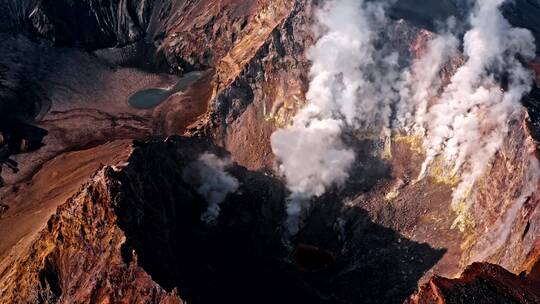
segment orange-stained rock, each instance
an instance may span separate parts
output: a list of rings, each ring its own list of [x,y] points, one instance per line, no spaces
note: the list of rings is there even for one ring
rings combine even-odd
[[[436,276],[430,279],[429,282],[421,286],[418,292],[405,301],[406,304],[463,304],[470,303],[481,304],[504,303],[514,303],[527,304],[540,303],[540,285],[532,278],[514,275],[503,268],[497,265],[485,263],[475,263],[466,268],[461,277],[454,279],[449,279]]]
[[[137,263],[137,258],[134,252],[131,262],[125,262],[121,250],[125,240],[125,235],[117,225],[117,218],[113,208],[109,190],[111,173],[114,169],[109,166],[99,171],[81,190],[62,205],[26,251],[20,252],[17,260],[6,269],[0,281],[0,303],[126,303],[184,303],[175,291],[167,292],[154,282],[151,278]]]

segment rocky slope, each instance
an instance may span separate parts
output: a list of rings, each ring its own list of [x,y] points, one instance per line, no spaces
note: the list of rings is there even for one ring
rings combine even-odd
[[[540,291],[537,279],[534,273],[524,276],[517,276],[496,265],[490,264],[475,263],[468,267],[458,279],[447,279],[439,277],[434,277],[427,283],[420,287],[419,291],[408,299],[405,303],[409,304],[448,303],[446,304],[457,303],[538,303],[540,300]]]
[[[129,144],[125,141],[117,141],[83,151],[70,152],[57,157],[49,161],[34,175],[30,181],[4,189],[2,200],[8,203],[0,216],[2,223],[1,231],[3,236],[0,248],[1,265],[10,265],[7,256],[16,257],[16,253],[10,253],[10,251],[18,252],[20,246],[24,246],[30,242],[55,211],[57,207],[73,194],[95,171],[102,164],[107,164],[120,161],[126,158],[126,151]]]
[[[29,245],[24,247],[13,256],[3,260],[1,298],[0,302],[69,303],[79,302],[84,303],[123,302],[138,303],[152,301],[159,303],[183,303],[175,293],[168,293],[154,283],[148,274],[139,267],[135,261],[124,263],[121,253],[121,247],[126,237],[116,225],[117,218],[113,208],[114,204],[109,190],[111,175],[115,170],[111,167],[105,167],[85,180],[85,186],[76,190],[74,195],[62,203],[37,234]],[[129,151],[129,145],[122,148]]]

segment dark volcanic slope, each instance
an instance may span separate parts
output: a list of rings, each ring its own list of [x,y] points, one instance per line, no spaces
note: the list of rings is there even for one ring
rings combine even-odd
[[[58,1],[48,0],[20,0],[15,1],[9,0],[1,0],[0,4],[2,20],[0,24],[0,29],[10,31],[23,31],[33,36],[46,38],[58,45],[79,45],[94,48],[98,48],[124,45],[141,39],[145,34],[146,26],[153,1],[110,1],[90,0],[76,1],[62,0]]]
[[[283,202],[286,192],[281,183],[270,176],[234,165],[229,172],[241,181],[241,188],[222,204],[222,211],[216,225],[206,225],[199,219],[207,204],[192,187],[183,182],[182,169],[205,150],[224,156],[225,152],[211,145],[208,141],[173,137],[164,142],[136,143],[128,162],[102,168],[76,194],[61,205],[37,237],[13,264],[4,264],[0,272],[6,274],[0,280],[0,303],[24,301],[51,303],[100,302],[107,299],[113,302],[121,300],[157,302],[182,299],[190,303],[357,303],[358,299],[365,299],[365,303],[399,303],[416,288],[416,282],[440,257],[444,252],[409,240],[388,228],[373,223],[366,212],[358,208],[325,208],[312,217],[313,225],[309,225],[295,242],[308,242],[317,246],[299,245],[291,261],[287,248],[283,246],[281,228],[284,215]]]

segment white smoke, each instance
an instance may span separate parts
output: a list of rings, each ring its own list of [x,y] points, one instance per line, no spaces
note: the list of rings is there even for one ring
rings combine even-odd
[[[276,131],[271,138],[272,149],[280,164],[280,170],[286,178],[288,187],[292,193],[288,201],[287,211],[289,216],[287,224],[290,233],[294,234],[298,231],[304,206],[310,199],[321,195],[332,185],[342,185],[348,177],[348,172],[355,159],[354,152],[345,146],[341,138],[343,128],[352,128],[372,132],[382,132],[390,126],[389,118],[391,113],[390,104],[399,98],[395,85],[400,75],[395,71],[397,64],[397,54],[375,50],[374,43],[378,33],[386,23],[383,4],[353,0],[337,0],[329,3],[317,11],[316,18],[319,30],[323,33],[315,45],[308,50],[307,57],[312,62],[310,87],[306,96],[308,103],[293,119],[293,125],[289,128]]]
[[[400,90],[401,100],[397,107],[398,111],[397,116],[397,127],[403,129],[411,133],[420,133],[417,135],[424,136],[425,130],[423,127],[426,122],[426,116],[430,102],[434,101],[438,96],[439,91],[442,85],[441,72],[444,66],[448,64],[451,59],[459,55],[459,41],[455,35],[451,32],[455,21],[453,18],[448,21],[447,28],[442,33],[431,37],[422,53],[419,57],[413,60],[411,68],[404,71]]]
[[[214,154],[206,152],[201,155],[198,160],[186,166],[183,171],[183,180],[187,183],[195,187],[197,192],[208,202],[208,206],[206,212],[202,214],[201,219],[208,223],[216,220],[220,212],[220,204],[224,201],[228,194],[236,192],[239,187],[239,183],[237,179],[228,173],[226,169],[232,165],[231,159],[222,159]]]
[[[422,170],[422,176],[437,157],[441,157],[451,169],[452,175],[461,170],[461,181],[454,192],[454,204],[461,202],[466,198],[476,180],[483,174],[495,154],[501,146],[508,131],[508,121],[521,110],[520,99],[530,90],[533,79],[532,73],[523,67],[518,59],[518,55],[525,60],[532,60],[535,55],[534,38],[528,30],[512,27],[499,10],[504,0],[477,0],[470,18],[471,29],[466,32],[463,41],[465,61],[458,69],[444,90],[439,100],[429,107],[426,115],[420,112],[421,120],[428,132],[428,140],[426,141],[427,157]],[[503,78],[507,82],[504,91],[501,85]]]
[[[342,141],[342,130],[350,129],[378,136],[386,135],[390,126],[391,106],[396,105],[397,128],[405,128],[409,132],[419,132],[425,139],[426,157],[419,179],[426,174],[435,161],[442,161],[445,169],[461,178],[453,194],[453,207],[464,201],[476,180],[483,175],[508,133],[508,122],[521,111],[520,99],[530,91],[533,75],[519,62],[534,59],[535,47],[533,36],[525,29],[513,28],[499,10],[504,0],[476,0],[470,19],[470,28],[463,37],[463,62],[453,75],[441,75],[449,62],[459,56],[460,39],[448,30],[430,40],[425,51],[420,58],[414,60],[410,69],[400,74],[397,67],[398,56],[382,47],[375,47],[387,23],[384,2],[372,2],[349,0],[334,0],[316,12],[317,32],[321,34],[315,45],[308,50],[307,55],[312,64],[310,75],[311,81],[307,96],[307,105],[296,115],[290,128],[279,130],[272,135],[271,144],[291,194],[287,205],[289,233],[296,234],[301,223],[301,215],[310,200],[323,194],[331,187],[343,185],[349,176],[348,171],[355,160],[354,152]],[[451,30],[453,20],[446,26]]]
[[[287,179],[288,188],[292,193],[288,200],[287,211],[288,217],[287,226],[291,234],[295,234],[298,230],[300,223],[300,216],[305,204],[311,197],[323,195],[327,188],[334,184],[343,184],[348,177],[348,170],[355,158],[354,153],[345,147],[340,138],[341,134],[342,122],[337,119],[326,118],[328,119],[315,119],[307,125],[296,125],[289,129],[278,131],[272,137],[272,147],[275,154],[281,161],[280,169]]]

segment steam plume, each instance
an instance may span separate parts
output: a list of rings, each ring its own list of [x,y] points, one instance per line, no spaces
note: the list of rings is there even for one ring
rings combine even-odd
[[[412,67],[404,71],[400,90],[401,101],[398,105],[397,121],[397,127],[423,136],[425,132],[423,127],[426,122],[426,116],[430,102],[437,98],[437,95],[442,85],[441,74],[441,70],[450,60],[458,55],[459,40],[451,31],[455,21],[451,18],[447,25],[447,29],[443,30],[442,34],[437,35],[428,41],[426,48],[419,58],[413,60]]]
[[[519,61],[533,59],[535,54],[534,38],[529,31],[511,26],[499,10],[504,0],[476,0],[470,16],[470,28],[463,37],[463,63],[450,78],[442,78],[441,72],[451,59],[458,57],[460,40],[451,32],[453,21],[448,21],[448,30],[429,41],[426,52],[412,63],[411,68],[400,74],[397,67],[397,54],[376,46],[382,30],[387,25],[384,2],[337,0],[326,5],[316,12],[317,29],[321,34],[316,44],[308,50],[307,57],[312,62],[310,87],[307,96],[307,105],[296,115],[290,128],[279,130],[271,136],[272,147],[291,193],[287,205],[289,233],[296,234],[301,223],[301,215],[310,200],[325,193],[330,187],[343,185],[348,177],[348,171],[355,160],[355,154],[342,140],[342,130],[351,129],[378,136],[388,133],[390,126],[391,106],[396,105],[397,126],[418,133],[425,138],[426,157],[419,179],[426,174],[435,161],[442,162],[442,166],[460,179],[453,195],[453,207],[468,209],[467,196],[476,180],[485,173],[493,157],[500,148],[508,131],[508,122],[521,111],[520,99],[529,92],[533,79],[532,75]],[[456,224],[463,220],[458,217]]]
[[[290,233],[295,234],[299,228],[302,210],[310,199],[322,195],[332,185],[342,185],[348,177],[348,171],[355,159],[353,151],[345,146],[341,138],[343,128],[351,128],[374,132],[381,132],[389,127],[390,104],[398,98],[397,90],[393,89],[399,75],[394,69],[397,64],[397,54],[376,50],[374,44],[378,32],[386,22],[383,4],[353,0],[337,0],[329,3],[316,12],[316,19],[322,35],[314,46],[308,50],[307,57],[312,63],[310,74],[311,80],[307,98],[308,104],[296,115],[290,128],[279,130],[272,135],[271,142],[273,151],[280,163],[280,170],[286,178],[288,187],[292,193],[288,201],[287,211],[289,216],[287,224]]]
[[[202,220],[208,223],[216,220],[220,212],[220,205],[225,199],[228,194],[233,193],[238,190],[239,184],[237,179],[226,172],[226,168],[230,167],[232,163],[229,159],[222,159],[213,154],[206,152],[200,156],[198,160],[188,165],[183,171],[183,177],[184,181],[195,187],[198,193],[209,203],[206,211],[201,217]]]
[[[425,118],[425,125],[428,131],[428,140],[426,141],[427,157],[422,170],[423,175],[429,166],[440,155],[450,167],[453,175],[461,169],[461,181],[454,192],[453,205],[462,204],[474,183],[485,171],[495,153],[499,150],[508,131],[508,121],[521,110],[520,99],[530,90],[533,79],[532,74],[517,60],[518,56],[526,60],[532,60],[535,55],[535,46],[533,36],[528,30],[512,27],[499,10],[504,0],[477,0],[470,18],[471,28],[464,36],[464,50],[465,62],[452,77],[449,84],[444,90],[439,101],[430,107]],[[500,88],[502,83],[506,88]]]

